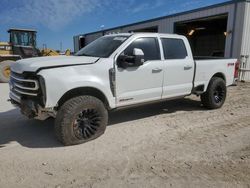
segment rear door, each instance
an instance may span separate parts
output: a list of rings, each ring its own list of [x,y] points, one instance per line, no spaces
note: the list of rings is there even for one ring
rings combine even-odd
[[[159,41],[157,37],[141,37],[136,39],[126,47],[124,51],[121,54],[132,56],[133,49],[137,48],[141,49],[144,53],[145,57],[145,61],[143,65],[136,67],[120,68],[116,65],[116,86],[117,106],[121,106],[140,103],[150,101],[157,100],[161,99],[162,94],[163,72],[163,63],[161,59],[159,44]]]
[[[186,48],[186,46],[189,46],[188,41],[186,41],[180,38],[167,38],[161,37],[161,41],[163,49],[164,55],[164,74],[163,89],[163,93],[162,98],[167,98],[181,96],[190,94],[193,86],[192,81],[193,83],[194,69],[194,62],[191,54],[191,50]]]

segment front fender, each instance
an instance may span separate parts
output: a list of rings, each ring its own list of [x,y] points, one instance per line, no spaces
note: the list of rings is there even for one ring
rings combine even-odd
[[[115,99],[111,92],[110,87],[109,76],[108,71],[103,71],[96,69],[94,74],[90,70],[75,68],[77,67],[64,67],[66,68],[50,69],[43,70],[38,74],[43,77],[45,81],[46,91],[46,103],[45,108],[52,108],[56,106],[63,95],[69,91],[76,88],[83,87],[89,87],[97,89],[103,93],[107,99],[107,100],[111,109],[115,107]]]

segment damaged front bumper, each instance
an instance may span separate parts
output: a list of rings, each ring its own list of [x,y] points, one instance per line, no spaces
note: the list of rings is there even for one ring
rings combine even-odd
[[[26,116],[31,119],[45,120],[51,117],[55,118],[57,112],[52,108],[44,108],[40,106],[41,105],[35,103],[34,101],[30,100],[20,100],[20,102],[18,102],[15,100],[10,96],[10,102],[15,106],[19,107],[22,114]]]
[[[46,99],[45,95],[46,91],[45,90],[45,86],[43,78],[36,75],[30,73],[28,74],[21,74],[13,72],[11,72],[10,80],[9,84],[10,88],[10,92],[9,94],[10,100],[13,105],[17,106],[21,109],[21,113],[28,117],[28,118],[32,118],[42,120],[44,120],[50,117],[55,117],[56,115],[56,111],[52,108],[44,108]]]

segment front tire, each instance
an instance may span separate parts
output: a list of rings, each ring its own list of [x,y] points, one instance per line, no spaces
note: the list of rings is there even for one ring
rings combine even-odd
[[[201,95],[201,101],[204,106],[209,109],[217,109],[222,107],[226,99],[227,91],[226,85],[225,81],[221,78],[217,77],[213,77],[210,82],[208,86],[207,91]]]
[[[107,110],[104,105],[103,102],[96,98],[91,96],[81,96],[70,99],[66,102],[62,106],[59,110],[55,122],[55,131],[57,139],[65,145],[74,145],[83,143],[95,139],[100,136],[104,133],[108,122],[108,114]]]

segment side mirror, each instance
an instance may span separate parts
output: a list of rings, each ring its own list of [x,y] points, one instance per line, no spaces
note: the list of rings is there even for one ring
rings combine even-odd
[[[143,65],[144,61],[145,61],[144,58],[144,53],[141,49],[135,48],[133,50],[133,55],[131,56],[122,54],[118,57],[117,61],[118,67],[124,68],[125,69],[129,67],[137,67]]]
[[[134,62],[135,66],[140,66],[144,64],[145,60],[144,58],[144,54],[143,50],[138,48],[134,48],[133,53],[134,58],[135,58]]]

